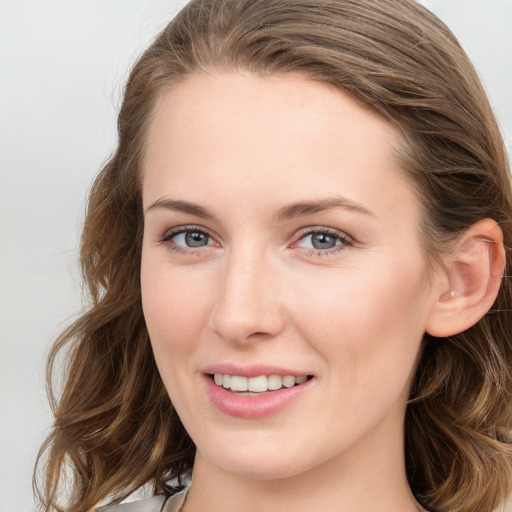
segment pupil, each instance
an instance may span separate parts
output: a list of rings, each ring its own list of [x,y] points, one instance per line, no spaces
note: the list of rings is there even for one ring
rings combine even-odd
[[[312,236],[312,245],[317,249],[328,249],[333,248],[336,244],[336,239],[328,234],[322,233],[317,233]]]
[[[206,235],[202,233],[198,232],[187,232],[185,236],[185,240],[187,245],[190,247],[198,247],[207,245],[208,240]]]

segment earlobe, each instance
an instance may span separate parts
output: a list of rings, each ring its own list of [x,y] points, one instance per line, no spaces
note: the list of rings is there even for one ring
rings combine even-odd
[[[437,295],[427,322],[426,333],[436,337],[443,337],[450,336],[460,333],[474,325],[489,311],[498,294],[505,266],[505,251],[503,245],[503,232],[496,222],[490,219],[484,219],[476,223],[467,230],[453,251],[444,258],[445,274],[438,282],[438,287],[434,286],[434,291]]]

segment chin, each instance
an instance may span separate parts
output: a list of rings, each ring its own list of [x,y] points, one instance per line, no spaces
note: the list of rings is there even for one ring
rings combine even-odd
[[[303,468],[292,462],[283,459],[280,455],[271,457],[258,454],[253,457],[236,457],[228,457],[224,456],[221,460],[210,460],[213,464],[226,473],[231,474],[243,479],[259,481],[272,481],[290,478],[306,471],[306,468]]]
[[[253,432],[249,439],[245,436],[207,436],[205,444],[198,438],[196,462],[203,459],[211,466],[218,468],[223,472],[247,479],[264,481],[281,479],[290,477],[307,470],[304,458],[304,451],[298,446],[286,445],[283,439],[276,439],[270,440]]]

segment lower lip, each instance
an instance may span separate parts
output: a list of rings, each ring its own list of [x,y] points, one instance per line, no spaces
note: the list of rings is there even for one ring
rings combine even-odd
[[[300,398],[311,386],[314,380],[311,378],[299,385],[296,385],[290,388],[282,388],[276,391],[271,391],[255,396],[246,396],[239,394],[233,393],[221,386],[216,385],[210,375],[205,376],[207,394],[214,406],[224,414],[235,417],[249,419],[261,418],[275,414],[279,412]]]

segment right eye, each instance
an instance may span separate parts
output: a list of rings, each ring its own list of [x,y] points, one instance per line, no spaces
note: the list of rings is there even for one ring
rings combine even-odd
[[[200,249],[212,245],[215,243],[212,237],[205,231],[199,227],[191,226],[181,226],[167,231],[163,236],[160,241],[168,244],[171,249],[182,252],[187,252],[196,249]]]
[[[171,240],[177,245],[190,248],[201,247],[208,245],[210,241],[210,237],[205,233],[198,231],[185,231],[176,234],[171,237]]]

